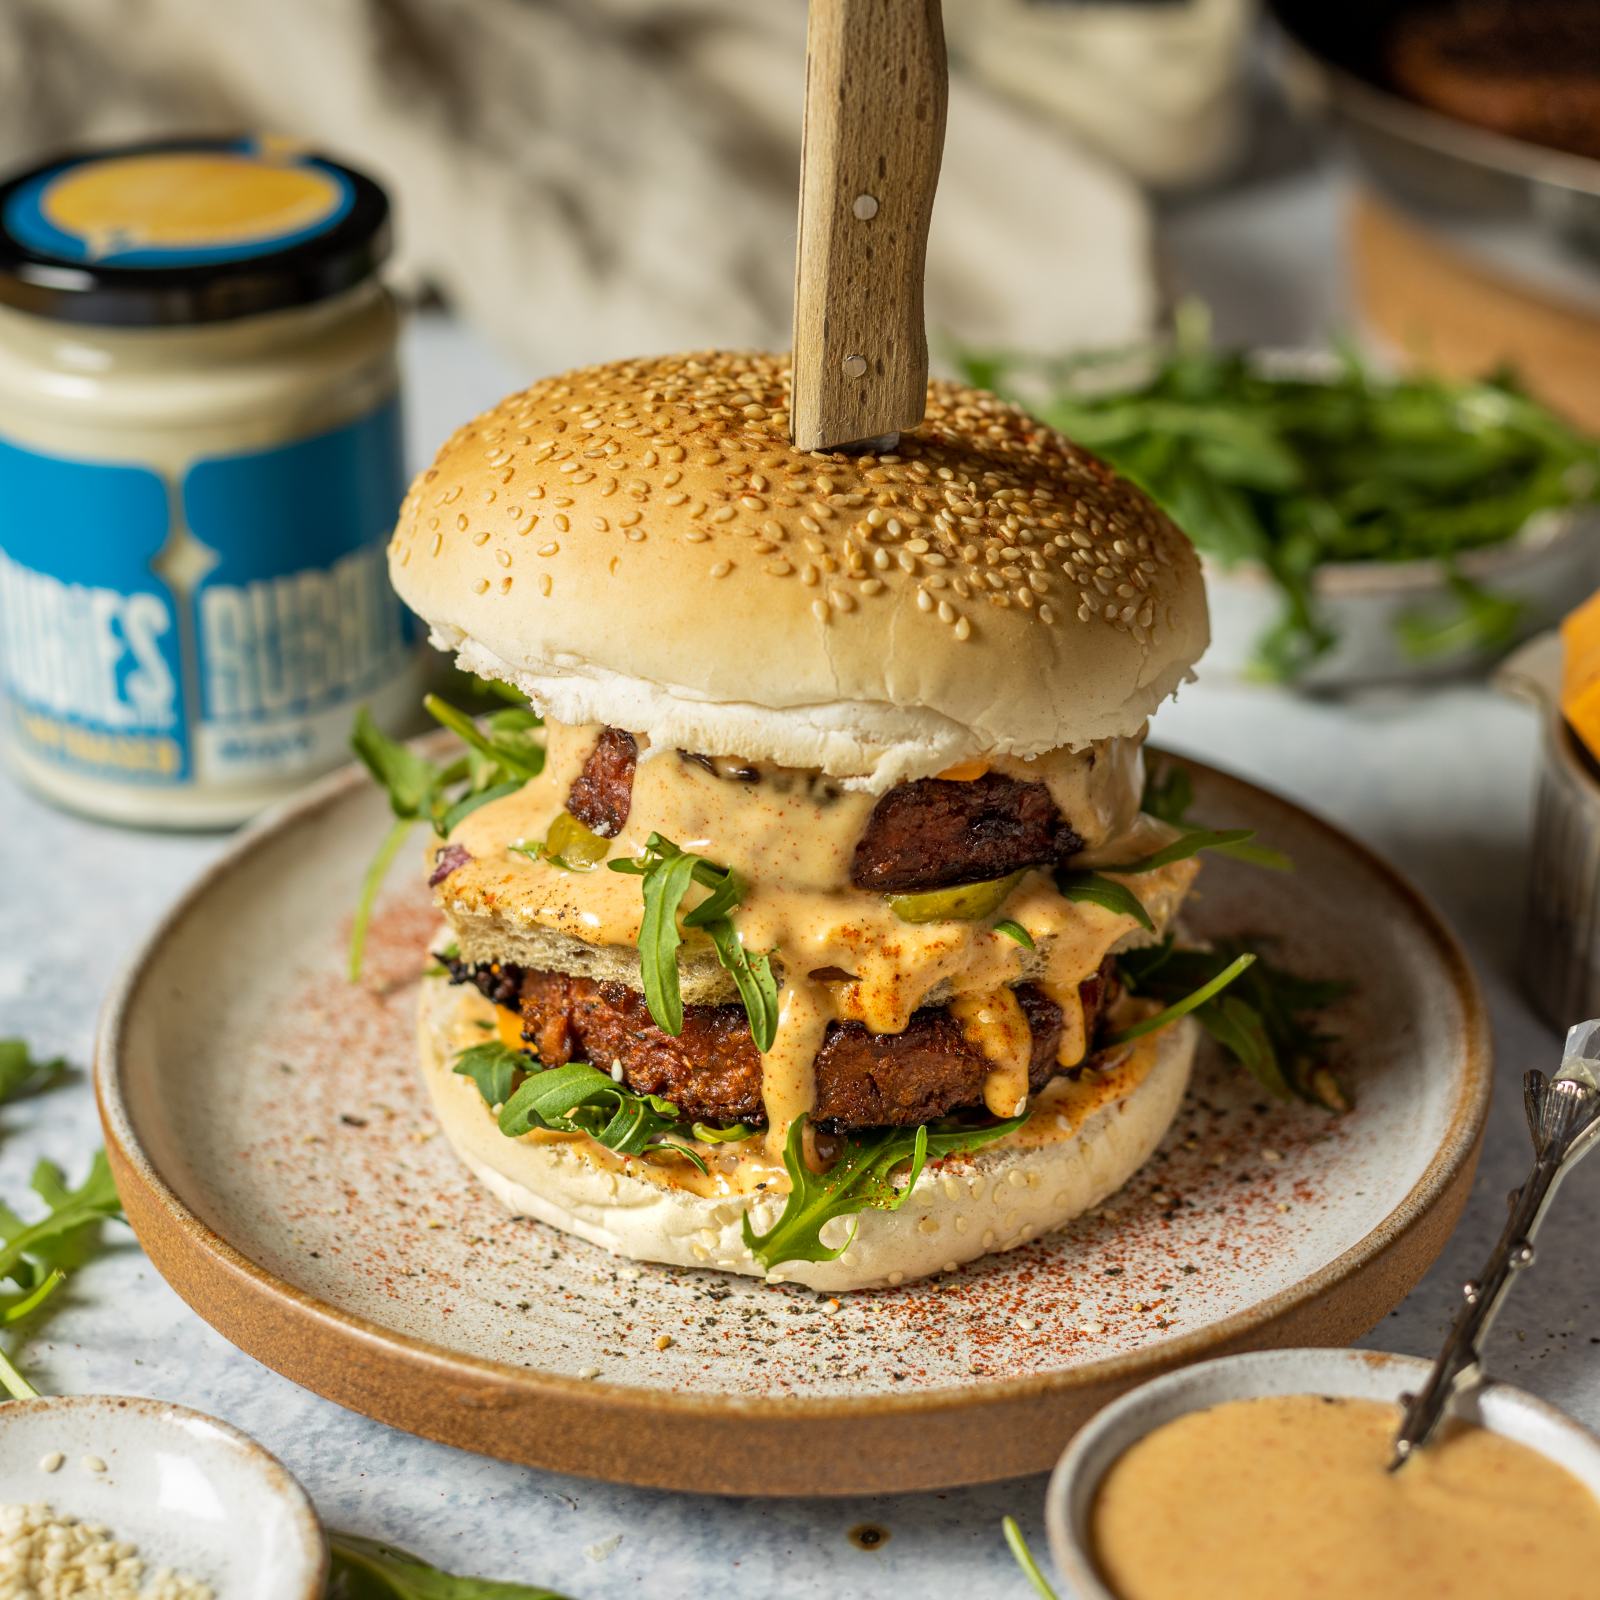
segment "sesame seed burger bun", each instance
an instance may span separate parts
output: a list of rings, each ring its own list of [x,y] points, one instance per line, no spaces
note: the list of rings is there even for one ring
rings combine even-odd
[[[719,352],[605,364],[539,382],[459,430],[410,489],[388,552],[395,588],[467,670],[514,684],[557,721],[645,730],[655,746],[776,761],[858,781],[874,791],[978,757],[1034,755],[1137,731],[1203,652],[1209,632],[1199,564],[1186,538],[1144,494],[1062,436],[985,392],[940,380],[930,384],[926,420],[890,455],[810,454],[788,442],[788,358]]]
[[[1063,1226],[1116,1191],[1153,1153],[1178,1110],[1188,1080],[1199,1030],[1188,1018],[1138,1041],[1133,1066],[1071,1130],[1042,1143],[1000,1142],[925,1170],[908,1199],[895,1212],[865,1211],[847,1252],[833,1262],[783,1262],[772,1276],[829,1292],[895,1285],[939,1272],[986,1254],[1004,1251]],[[507,1138],[471,1080],[450,1070],[466,1022],[485,1002],[434,977],[423,981],[420,1059],[440,1125],[463,1164],[512,1214],[529,1216],[628,1258],[762,1276],[742,1241],[741,1220],[751,1200],[743,1195],[704,1197],[672,1182],[670,1173],[640,1162],[622,1165],[585,1139]],[[752,1216],[758,1233],[769,1229],[783,1207],[780,1198],[756,1200]],[[829,1246],[844,1242],[850,1223],[835,1219],[822,1233]]]

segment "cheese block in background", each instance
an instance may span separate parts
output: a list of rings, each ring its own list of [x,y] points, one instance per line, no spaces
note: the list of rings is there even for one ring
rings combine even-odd
[[[1560,706],[1563,717],[1592,756],[1600,761],[1600,590],[1566,618],[1561,627],[1562,659]]]

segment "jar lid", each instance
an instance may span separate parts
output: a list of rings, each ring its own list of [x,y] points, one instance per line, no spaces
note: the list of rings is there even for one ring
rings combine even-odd
[[[373,274],[389,252],[388,200],[383,190],[367,176],[289,142],[262,138],[187,138],[73,153],[0,182],[0,303],[59,321],[133,327],[213,323],[313,303],[353,287]]]

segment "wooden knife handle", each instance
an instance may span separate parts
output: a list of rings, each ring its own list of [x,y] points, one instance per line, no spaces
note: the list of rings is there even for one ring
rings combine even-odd
[[[810,0],[796,277],[791,435],[797,447],[818,452],[914,428],[924,416],[928,366],[923,297],[927,237],[943,146],[949,80],[939,0]]]

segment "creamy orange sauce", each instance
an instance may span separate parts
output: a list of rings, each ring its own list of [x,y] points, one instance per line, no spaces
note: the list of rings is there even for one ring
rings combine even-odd
[[[1399,1412],[1378,1402],[1295,1395],[1235,1401],[1179,1418],[1140,1440],[1111,1466],[1091,1508],[1094,1557],[1117,1600],[1368,1600],[1378,1597],[1425,1596],[1430,1600],[1586,1600],[1600,1592],[1600,1502],[1577,1478],[1528,1447],[1476,1426],[1453,1423],[1397,1473],[1386,1472]]]
[[[704,1198],[722,1198],[768,1191],[782,1195],[789,1188],[780,1153],[756,1137],[718,1145],[695,1143],[709,1170],[704,1175],[685,1160],[670,1156],[620,1156],[582,1134],[536,1129],[520,1137],[528,1143],[581,1142],[584,1158],[608,1170],[644,1178],[664,1188],[686,1190]],[[1019,1129],[986,1151],[1004,1148],[1033,1149],[1073,1141],[1090,1117],[1130,1096],[1154,1068],[1161,1047],[1159,1035],[1149,1035],[1113,1054],[1101,1069],[1074,1079],[1056,1078],[1033,1099],[1033,1116]],[[455,990],[451,1021],[438,1052],[443,1071],[454,1078],[454,1089],[481,1104],[481,1096],[469,1079],[449,1073],[449,1065],[460,1051],[495,1036],[515,1049],[520,1043],[519,1020],[468,988]],[[958,1154],[928,1163],[929,1173],[961,1172],[971,1166],[972,1156]],[[688,1127],[675,1136],[690,1137]]]
[[[1008,1118],[1019,1114],[1027,1104],[1032,1046],[1031,1029],[1013,990],[1004,988],[956,992],[948,1008],[962,1028],[964,1038],[980,1052],[991,1065],[984,1084],[985,1107],[996,1117]]]
[[[999,1115],[1014,1115],[1027,1101],[1026,1024],[1009,989],[1031,972],[1064,1009],[1061,1061],[1073,1065],[1087,1046],[1075,988],[1137,924],[1105,907],[1064,900],[1047,872],[1028,872],[995,915],[973,921],[903,922],[882,896],[850,886],[851,863],[877,798],[810,774],[764,769],[758,784],[719,776],[674,751],[641,751],[627,824],[611,842],[610,860],[642,856],[652,831],[739,873],[746,888],[733,922],[750,951],[773,951],[782,974],[778,1034],[762,1065],[771,1150],[780,1150],[790,1123],[814,1101],[812,1062],[830,1020],[857,1021],[876,1033],[900,1033],[932,992],[947,984],[957,997],[962,1022],[992,1065],[984,1100]],[[451,836],[474,857],[444,880],[437,897],[447,917],[487,914],[527,928],[552,930],[598,945],[636,945],[643,911],[640,879],[606,869],[575,873],[507,849],[546,838],[601,730],[548,724],[546,770],[520,791],[471,813]],[[1061,810],[1094,851],[1113,859],[1131,860],[1171,835],[1151,832],[1137,810],[1143,779],[1138,740],[1113,740],[1076,753],[1060,752],[1032,761],[997,759],[991,768],[1047,785]],[[1192,861],[1126,880],[1161,923],[1181,896],[1197,869]],[[1036,941],[1042,959],[992,928],[999,915],[1018,921]],[[688,932],[683,953],[706,950],[704,935]]]

